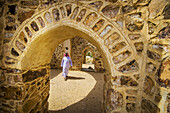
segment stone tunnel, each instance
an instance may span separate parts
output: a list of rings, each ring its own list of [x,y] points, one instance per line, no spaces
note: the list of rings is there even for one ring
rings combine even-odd
[[[103,98],[104,96],[103,109],[104,113],[170,113],[170,59],[169,55],[170,27],[170,5],[168,0],[28,0],[0,0],[0,70],[0,113],[41,113],[48,112],[48,102],[50,83],[49,74],[50,76],[50,62],[57,47],[66,40],[70,39],[74,42],[73,38],[78,37],[88,41],[96,47],[102,59],[102,68],[104,68],[104,85]],[[82,47],[83,45],[82,41],[77,47]],[[79,70],[79,65],[75,68]],[[89,48],[84,47],[84,50]]]

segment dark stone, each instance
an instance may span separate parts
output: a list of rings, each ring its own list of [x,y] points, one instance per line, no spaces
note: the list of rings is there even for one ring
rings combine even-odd
[[[163,12],[164,19],[170,19],[170,4],[168,4],[165,8]]]
[[[1,72],[0,75],[0,83],[1,83],[5,82],[6,78],[4,72]]]
[[[14,81],[17,82],[22,82],[22,77],[18,75],[14,75]]]
[[[119,10],[119,7],[116,7],[112,5],[109,5],[105,7],[102,9],[103,14],[108,17],[112,19],[115,18],[115,17],[117,14]]]
[[[45,69],[40,69],[42,70],[33,71],[29,71],[26,73],[22,75],[23,81],[24,82],[30,82],[40,77],[44,77],[47,73],[47,70]]]
[[[120,81],[121,81],[121,85],[130,86],[138,86],[138,83],[131,78],[132,77],[125,76],[121,76]]]
[[[67,5],[66,4],[67,15],[68,17],[71,13],[71,4]]]
[[[164,28],[159,32],[158,37],[160,39],[170,39],[170,26],[168,26]]]
[[[149,112],[150,113],[160,113],[160,109],[156,106],[158,105],[156,105],[149,100],[143,99],[142,100],[141,105],[142,109]]]
[[[71,16],[71,19],[74,19],[76,16],[78,12],[79,8],[80,7],[76,7],[73,12]]]
[[[7,14],[15,15],[17,12],[17,6],[15,5],[10,5],[8,6],[8,10]]]
[[[135,112],[135,103],[126,103],[126,108],[127,112]]]
[[[108,2],[110,2],[115,3],[119,0],[104,0]]]
[[[33,8],[33,9],[38,7],[39,3],[39,0],[30,0],[28,1],[21,1],[21,7],[28,8],[26,7],[32,8]]]
[[[5,30],[10,31],[15,31],[16,30],[18,26],[16,24],[14,25],[8,26],[8,24],[5,28]]]
[[[107,92],[107,101],[106,101],[109,107],[113,110],[115,110],[121,108],[123,105],[123,95],[121,93],[116,91],[112,89],[109,89]]]
[[[153,95],[154,91],[154,83],[152,79],[150,77],[146,76],[145,79],[143,89],[145,93],[151,96]]]
[[[39,29],[36,23],[37,22],[33,22],[31,23],[31,27],[32,27],[34,31],[38,31]]]
[[[1,90],[5,93],[4,94],[3,98],[7,100],[13,99],[14,100],[21,100],[23,96],[23,94],[24,88],[21,86],[1,86]]]
[[[159,54],[151,51],[147,50],[147,56],[152,59],[154,60],[158,60],[159,61],[161,57],[160,56]]]
[[[9,3],[14,3],[20,1],[18,0],[5,0]]]
[[[29,37],[32,37],[32,34],[28,27],[25,27],[25,31],[26,31]]]
[[[25,11],[26,10],[21,10],[18,15],[18,21],[21,23],[25,21],[27,19],[31,17],[34,13],[34,11],[32,10],[27,11],[29,10]]]
[[[168,103],[167,108],[167,113],[170,113],[170,103]]]
[[[15,23],[15,21],[16,19],[10,16],[7,16],[6,19],[7,24],[11,23]]]
[[[37,103],[39,103],[41,99],[41,98],[38,94],[37,96],[33,98],[28,100],[23,106],[23,109],[25,113],[29,113],[30,111],[36,107]]]
[[[155,97],[154,101],[158,103],[158,101],[159,103],[162,97],[160,94],[157,94]]]
[[[12,47],[11,54],[15,56],[19,56],[19,53],[13,48]]]
[[[132,60],[131,62],[127,63],[124,65],[118,68],[118,71],[125,73],[128,73],[136,71],[140,68],[138,68],[138,62],[137,64],[136,60]]]
[[[136,102],[136,97],[134,96],[127,96],[126,99],[128,101]]]
[[[99,1],[95,1],[97,2],[90,3],[89,5],[97,9],[98,11],[100,9],[103,4],[103,2]]]
[[[9,109],[7,109],[0,107],[0,112],[3,113],[12,113],[12,111]],[[13,112],[13,113],[14,113],[15,112]]]
[[[65,12],[63,7],[60,7],[62,17],[65,18],[66,16]]]

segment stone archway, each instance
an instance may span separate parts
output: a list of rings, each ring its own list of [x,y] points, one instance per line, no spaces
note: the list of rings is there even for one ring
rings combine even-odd
[[[46,111],[49,87],[49,68],[48,64],[49,62],[55,47],[60,43],[67,39],[71,38],[73,36],[80,36],[86,39],[95,45],[103,55],[105,67],[107,71],[105,75],[105,92],[104,90],[105,103],[104,108],[105,112],[129,112],[133,111],[137,112],[141,112],[141,104],[136,102],[135,100],[142,102],[142,109],[147,111],[147,104],[155,106],[152,102],[146,100],[151,92],[145,91],[146,95],[143,94],[143,85],[148,83],[155,84],[152,80],[154,78],[145,77],[145,71],[147,55],[150,59],[147,64],[150,64],[155,61],[151,60],[160,55],[158,55],[151,51],[147,50],[148,41],[145,39],[151,37],[143,31],[141,33],[140,30],[149,28],[148,27],[147,21],[142,20],[147,18],[147,13],[145,14],[144,8],[140,7],[137,11],[129,6],[125,7],[122,9],[126,17],[122,20],[116,21],[117,15],[120,10],[118,3],[114,2],[113,3],[98,1],[94,1],[85,3],[74,2],[70,3],[68,2],[58,3],[54,4],[47,8],[38,12],[24,22],[17,28],[12,40],[9,43],[9,50],[4,54],[3,61],[3,65],[4,69],[3,73],[9,82],[3,82],[1,88],[2,92],[7,92],[1,96],[6,100],[3,102],[10,106],[10,102],[16,103],[11,107],[2,110],[23,112]],[[149,4],[149,1],[144,1],[147,3],[136,3],[140,6]],[[146,85],[144,89],[149,90],[153,88]],[[112,9],[116,13],[111,13]],[[154,24],[150,26],[154,28]],[[39,96],[35,96],[38,92]],[[153,97],[150,101],[154,101]],[[126,13],[126,8],[129,10]],[[144,96],[145,99],[141,98]],[[130,12],[130,14],[125,14]]]

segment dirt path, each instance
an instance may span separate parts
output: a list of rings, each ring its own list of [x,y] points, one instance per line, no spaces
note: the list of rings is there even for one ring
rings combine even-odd
[[[48,102],[49,100],[49,113],[102,113],[103,95],[103,85],[104,81],[103,78],[104,74],[102,73],[87,72],[79,71],[69,71],[68,77],[69,75],[69,77],[67,81],[64,81],[63,77],[61,75],[61,71],[59,70],[53,70],[52,69],[50,79],[51,77],[50,84],[50,96]]]

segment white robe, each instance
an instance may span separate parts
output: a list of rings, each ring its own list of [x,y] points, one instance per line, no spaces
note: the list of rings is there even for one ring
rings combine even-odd
[[[63,72],[62,76],[66,77],[68,74],[68,72],[71,64],[72,67],[72,62],[70,57],[65,57],[67,56],[63,57],[61,64],[61,67],[63,67]]]

